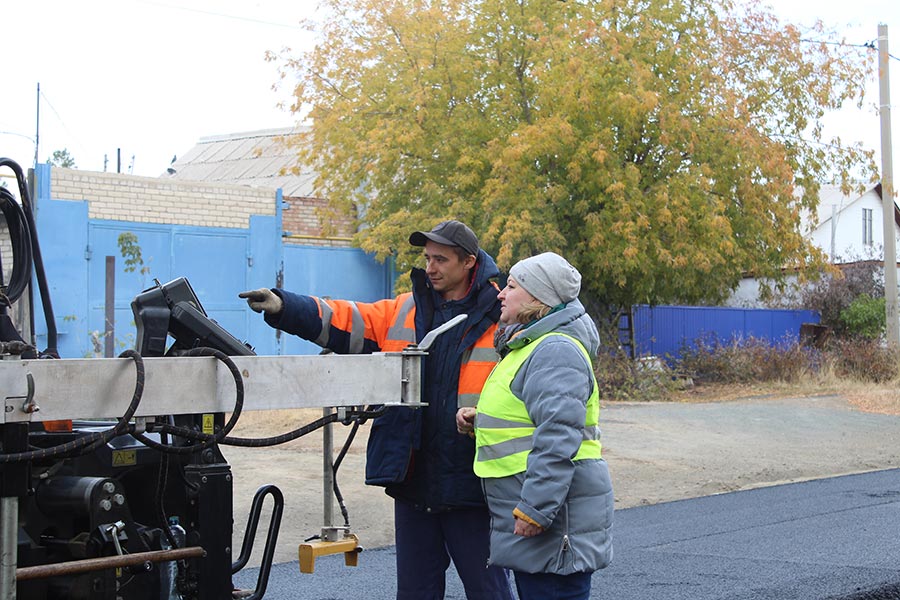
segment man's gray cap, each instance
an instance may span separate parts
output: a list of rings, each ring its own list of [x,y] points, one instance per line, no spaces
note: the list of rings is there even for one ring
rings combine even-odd
[[[479,253],[479,247],[477,238],[472,230],[460,221],[451,220],[439,223],[430,232],[416,231],[409,236],[409,243],[414,246],[425,246],[428,240],[444,245],[460,247],[469,254],[477,257]]]
[[[561,256],[552,252],[547,252],[518,261],[511,269],[509,274],[523,288],[540,302],[551,307],[570,302],[578,297],[581,285],[581,276],[577,269]]]

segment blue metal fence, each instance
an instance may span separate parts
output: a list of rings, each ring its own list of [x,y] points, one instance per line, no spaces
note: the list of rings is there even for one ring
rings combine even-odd
[[[655,356],[671,359],[678,358],[683,347],[693,347],[698,340],[726,344],[751,338],[768,341],[773,344],[789,344],[799,340],[801,323],[819,323],[820,317],[817,311],[803,310],[754,309],[715,307],[665,306],[637,305],[633,307],[632,318],[635,356]]]
[[[390,296],[393,288],[393,271],[390,264],[381,264],[357,248],[328,248],[283,244],[279,216],[251,216],[248,228],[218,228],[89,219],[87,201],[54,200],[50,188],[49,165],[39,165],[35,175],[39,180],[36,202],[38,232],[58,333],[58,348],[61,358],[95,357],[102,346],[105,318],[106,256],[116,259],[114,295],[115,354],[134,346],[136,329],[130,305],[135,296],[152,285],[155,278],[164,283],[181,276],[187,277],[209,315],[234,336],[251,344],[258,354],[315,354],[320,349],[293,336],[281,336],[236,296],[242,290],[275,286],[282,271],[284,288],[300,293],[362,301],[372,301]],[[126,271],[118,240],[125,231],[136,235],[146,270]],[[35,326],[39,348],[47,347],[46,324],[36,295]],[[280,193],[272,201],[281,203]]]

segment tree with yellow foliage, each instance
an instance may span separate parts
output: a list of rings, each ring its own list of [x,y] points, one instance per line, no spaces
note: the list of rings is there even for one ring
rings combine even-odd
[[[316,190],[337,213],[354,214],[367,226],[358,233],[358,244],[381,257],[395,255],[401,272],[421,260],[406,241],[409,232],[451,217],[468,222],[503,269],[530,254],[551,250],[568,257],[584,275],[583,294],[591,304],[613,305],[716,302],[727,296],[747,271],[781,282],[783,269],[818,265],[822,258],[800,232],[801,212],[816,209],[818,183],[836,179],[848,184],[851,174],[874,177],[873,152],[822,138],[822,116],[847,102],[861,102],[862,87],[874,61],[864,49],[834,43],[821,27],[804,33],[780,22],[758,3],[735,4],[727,0],[324,0],[330,14],[317,27],[321,42],[306,55],[281,57],[284,76],[297,78],[295,112],[312,123],[310,132],[296,140],[300,164],[317,171]]]

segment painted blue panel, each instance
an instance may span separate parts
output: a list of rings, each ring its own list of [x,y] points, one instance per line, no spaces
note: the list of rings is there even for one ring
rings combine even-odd
[[[250,258],[249,245],[249,231],[244,229],[184,227],[177,227],[173,229],[171,257],[173,277],[186,277],[208,316],[241,341],[248,341],[246,304],[237,294],[247,288],[248,262]]]
[[[677,358],[684,347],[692,347],[699,340],[709,343],[729,344],[736,340],[759,339],[768,341],[772,344],[783,345],[794,343],[799,339],[799,332],[801,323],[817,323],[821,320],[818,312],[806,310],[743,309],[718,307],[658,306],[636,305],[633,309],[633,318],[636,356],[654,355],[671,359]]]
[[[88,239],[88,208],[85,202],[54,201],[47,198],[40,198],[39,203],[41,210],[37,211],[36,222],[51,303],[58,335],[57,350],[62,358],[81,358],[90,346],[84,332],[88,302],[88,291],[85,268]],[[35,333],[37,345],[42,350],[47,347],[47,329],[38,286],[34,283]]]
[[[372,302],[389,297],[392,284],[389,280],[390,266],[377,262],[370,256],[356,248],[333,248],[298,246],[284,246],[284,288],[297,293],[363,302]],[[294,336],[282,335],[282,352],[287,355],[296,354],[307,355],[319,353],[320,347]]]
[[[177,228],[174,233],[172,243],[172,271],[179,277],[188,277],[195,292],[208,312],[212,313],[220,309],[236,308],[245,303],[236,296],[247,287],[247,276],[249,252],[249,231],[241,229],[187,228]]]
[[[390,293],[386,280],[387,267],[359,249],[295,246],[286,246],[284,253],[284,276],[285,288],[307,294],[365,302],[372,302],[388,297]]]
[[[118,356],[125,348],[134,348],[136,329],[130,305],[135,296],[152,286],[154,278],[164,283],[171,278],[170,262],[171,226],[155,224],[142,224],[122,221],[90,220],[89,230],[90,259],[87,263],[89,299],[86,339],[92,344],[82,349],[82,356],[96,355],[103,356],[103,338],[99,337],[105,330],[106,257],[111,255],[115,259],[114,307],[115,317],[113,337],[114,354]],[[134,244],[140,249],[143,265],[128,271],[119,244],[119,237],[124,233],[132,233],[136,238]]]
[[[280,234],[279,219],[267,216],[250,216],[250,258],[245,290],[267,287],[276,287],[282,268],[282,260],[283,246]],[[259,315],[246,308],[242,301],[244,310],[243,315],[247,340],[254,348],[257,353],[263,355],[276,355],[280,353],[279,337],[276,330],[268,326]]]
[[[119,221],[91,220],[89,228],[90,259],[88,284],[91,290],[91,309],[102,308],[104,300],[106,257],[111,255],[115,260],[115,296],[117,306],[130,306],[131,300],[142,291],[152,286],[154,278],[164,282],[170,279],[172,275],[169,262],[171,239],[171,227],[160,225],[142,224]],[[137,266],[131,271],[125,271],[127,267],[119,245],[119,237],[124,233],[132,233],[136,239],[134,243],[140,249],[143,266]]]

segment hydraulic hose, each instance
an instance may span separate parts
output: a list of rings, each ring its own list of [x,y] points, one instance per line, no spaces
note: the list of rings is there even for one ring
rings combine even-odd
[[[22,208],[8,189],[0,187],[0,208],[6,221],[11,243],[13,263],[9,281],[4,294],[0,298],[0,305],[8,308],[19,299],[26,290],[31,279],[32,267],[31,239],[25,216]]]
[[[138,408],[143,394],[145,379],[145,371],[143,359],[138,352],[128,349],[121,354],[119,358],[130,358],[134,361],[136,370],[136,382],[133,397],[126,411],[118,420],[115,426],[103,431],[90,434],[56,446],[23,452],[7,454],[0,454],[0,464],[53,458],[70,454],[76,451],[86,452],[106,443],[115,437],[128,433],[134,427],[129,423]]]
[[[229,420],[220,431],[213,434],[202,434],[189,429],[163,423],[148,423],[147,431],[157,431],[194,440],[200,440],[199,444],[181,446],[159,443],[142,434],[132,433],[133,437],[148,446],[159,451],[174,454],[188,454],[198,452],[214,444],[220,443],[235,426],[242,412],[244,395],[243,379],[239,370],[229,356],[216,349],[204,347],[200,347],[186,351],[183,356],[211,356],[224,363],[231,373],[236,387],[235,405]]]
[[[275,436],[262,438],[239,438],[227,436],[222,438],[218,443],[222,445],[227,445],[245,447],[262,447],[278,445],[298,438],[308,434],[322,427],[327,424],[336,422],[339,418],[336,412],[318,419],[299,428],[286,433]],[[193,430],[162,423],[152,423],[148,425],[148,431],[167,433],[195,440],[206,440],[214,437],[213,435],[201,433]],[[377,411],[369,410],[349,411],[347,416],[342,421],[345,425],[358,420],[360,425],[370,418],[377,417],[383,412],[383,408]],[[184,448],[193,448],[197,449],[196,445]]]
[[[0,167],[6,166],[13,170],[16,177],[22,205],[22,209],[30,236],[32,260],[39,289],[47,328],[47,338],[48,346],[42,354],[48,357],[59,358],[57,346],[58,335],[44,267],[42,260],[36,225],[34,219],[33,206],[22,169],[16,162],[8,158],[0,158]],[[33,306],[32,308],[32,322],[33,320]],[[32,332],[35,330],[32,323]]]

